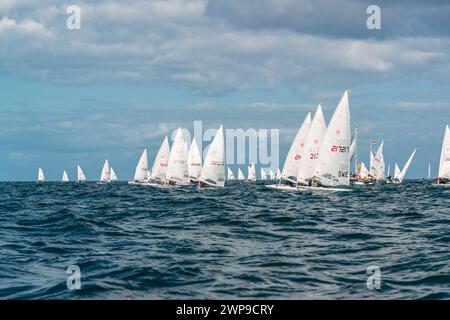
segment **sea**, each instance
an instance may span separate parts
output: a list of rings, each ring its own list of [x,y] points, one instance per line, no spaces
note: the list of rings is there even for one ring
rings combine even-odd
[[[450,299],[450,188],[439,188],[424,180],[409,180],[400,185],[354,186],[352,192],[320,193],[307,191],[290,193],[271,190],[264,186],[270,182],[228,182],[225,189],[199,189],[195,186],[171,189],[157,189],[146,186],[129,185],[125,182],[101,185],[95,183],[25,182],[0,182],[0,299]]]

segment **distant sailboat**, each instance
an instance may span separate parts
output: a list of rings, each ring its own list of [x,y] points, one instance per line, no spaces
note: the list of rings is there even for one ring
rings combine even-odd
[[[68,174],[67,174],[66,170],[64,170],[62,178],[62,182],[69,182]]]
[[[146,183],[148,180],[148,162],[147,149],[144,149],[144,150],[136,166],[133,180],[128,182],[130,184],[139,184]]]
[[[257,180],[256,175],[256,167],[254,163],[253,163],[249,166],[248,167],[248,172],[247,181],[251,182],[255,182]]]
[[[390,175],[391,168],[389,163],[388,166],[388,167],[386,176],[389,177]]]
[[[411,155],[405,165],[401,171],[400,170],[396,162],[395,166],[395,170],[393,183],[398,184],[402,183],[405,176],[409,168],[413,158],[415,154],[417,149],[414,149],[413,153]]]
[[[82,182],[86,181],[86,178],[83,171],[79,165],[77,165],[77,182]]]
[[[270,180],[274,180],[275,178],[275,174],[272,170],[272,169],[269,168],[269,178]]]
[[[231,169],[229,168],[227,168],[227,179],[230,180],[235,180],[235,177]]]
[[[443,186],[450,187],[450,130],[447,124],[445,131],[441,152],[440,159],[438,177],[435,186]]]
[[[238,170],[238,180],[242,181],[245,180],[245,177],[241,169],[239,167]]]
[[[384,158],[383,154],[384,140],[383,140],[380,145],[378,149],[374,159],[375,163],[376,171],[376,176],[375,176],[377,180],[384,180],[385,178],[385,165]]]
[[[154,185],[164,183],[166,179],[168,160],[170,152],[170,148],[167,136],[164,139],[156,156],[152,168],[150,178],[148,185]]]
[[[429,161],[428,170],[428,176],[427,177],[429,181],[431,178],[431,164]]]
[[[261,166],[260,171],[261,180],[265,180],[267,179],[267,175],[264,168],[263,169]]]
[[[105,160],[104,166],[103,166],[99,183],[101,184],[110,183],[111,181],[111,173],[109,164],[108,160]]]
[[[176,132],[171,150],[169,156],[166,175],[166,180],[169,185],[184,185],[189,184],[188,169],[188,154],[187,145],[184,138],[181,128],[178,128]]]
[[[38,180],[36,181],[40,182],[44,182],[45,180],[45,176],[43,171],[42,168],[39,168],[38,171]]]
[[[202,159],[199,148],[195,139],[194,137],[193,139],[189,150],[188,157],[188,167],[189,177],[190,181],[194,183],[198,182],[198,180],[201,174],[202,163]]]
[[[110,171],[110,182],[114,182],[118,181],[118,178],[113,168],[111,166]]]
[[[277,169],[276,177],[275,178],[276,180],[280,180],[282,176],[280,169]]]
[[[374,184],[373,179],[372,181],[370,173],[369,171],[365,165],[364,162],[361,162],[359,168],[358,179],[352,183],[355,185],[369,185]]]
[[[205,187],[209,186],[214,187],[224,187],[225,181],[225,147],[224,134],[222,125],[221,125],[212,141],[205,157],[199,182],[199,187]]]
[[[343,95],[331,119],[325,134],[321,148],[318,162],[311,183],[312,186],[298,186],[299,189],[313,190],[343,191],[350,191],[351,189],[347,188],[350,184],[350,113],[348,97],[348,90],[346,90]]]

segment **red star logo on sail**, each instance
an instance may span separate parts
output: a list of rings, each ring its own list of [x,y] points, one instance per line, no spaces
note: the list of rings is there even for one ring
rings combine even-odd
[[[314,141],[314,144],[318,144],[318,140],[316,138]]]
[[[336,131],[336,135],[339,135],[341,133],[339,129],[337,130]]]
[[[295,160],[300,160],[301,158],[301,156],[297,154],[295,157]]]

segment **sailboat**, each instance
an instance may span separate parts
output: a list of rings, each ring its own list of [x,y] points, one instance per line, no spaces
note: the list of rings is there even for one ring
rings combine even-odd
[[[118,178],[112,166],[110,169],[110,182],[114,182],[118,181]]]
[[[383,153],[384,141],[383,139],[373,159],[374,172],[371,174],[378,180],[384,180],[385,178],[385,165]]]
[[[369,171],[365,165],[364,162],[361,162],[359,167],[360,167],[358,175],[357,173],[358,179],[353,182],[354,185],[369,185],[374,184],[372,177],[369,172]]]
[[[388,166],[388,167],[386,176],[389,177],[390,175],[391,168],[389,163]]]
[[[181,128],[179,127],[176,132],[171,150],[169,154],[166,176],[166,181],[168,185],[173,186],[186,185],[190,183],[188,173],[188,154],[187,145],[184,138]]]
[[[229,168],[227,168],[227,179],[230,180],[235,180],[235,177],[231,169]]]
[[[440,160],[438,177],[435,186],[441,186],[450,187],[450,130],[447,124],[445,131],[444,138],[442,146]]]
[[[272,169],[269,168],[269,178],[270,180],[274,180],[275,178],[275,174],[272,170]]]
[[[111,181],[111,175],[109,163],[107,159],[106,159],[103,167],[102,170],[100,179],[99,184],[103,184],[110,183]]]
[[[148,180],[148,162],[147,149],[144,149],[144,150],[136,166],[133,180],[129,181],[128,184],[142,184],[147,182]]]
[[[278,180],[280,180],[282,176],[280,169],[278,167],[275,179]]]
[[[395,163],[394,180],[392,181],[386,181],[387,183],[391,183],[398,184],[402,183],[407,171],[408,170],[413,158],[415,154],[417,149],[414,149],[414,150],[403,168],[400,172],[400,170],[397,164],[398,163]]]
[[[249,166],[248,167],[248,174],[247,181],[252,182],[256,182],[257,178],[256,177],[256,168],[255,163],[253,163]]]
[[[207,152],[203,165],[199,182],[199,187],[201,188],[209,186],[214,187],[224,187],[225,181],[225,147],[224,134],[222,124],[218,130]]]
[[[45,181],[45,176],[43,171],[42,168],[39,168],[38,171],[38,179],[37,181],[41,183]]]
[[[429,161],[428,170],[428,174],[427,179],[430,180],[431,178],[431,164]]]
[[[346,89],[331,119],[323,139],[319,157],[315,171],[311,180],[311,186],[298,186],[298,190],[312,190],[337,191],[352,191],[348,188],[350,183],[350,114],[348,96],[349,91]]]
[[[308,185],[310,180],[314,176],[314,172],[317,166],[320,155],[320,149],[327,129],[321,105],[318,106],[311,125],[310,131],[305,142],[304,153],[299,162],[299,166],[297,176],[297,183],[300,185]]]
[[[82,182],[86,181],[86,178],[83,171],[79,165],[77,165],[77,182],[81,183]]]
[[[69,182],[68,174],[67,174],[66,170],[64,170],[62,178],[62,182]]]
[[[238,178],[237,180],[241,181],[245,180],[245,177],[241,169],[239,167],[238,169]]]
[[[265,180],[267,179],[267,175],[264,168],[263,169],[261,166],[260,171],[261,180]]]
[[[149,181],[147,185],[153,186],[157,186],[159,184],[165,183],[167,170],[168,160],[170,152],[170,148],[167,136],[166,136],[163,141],[156,156],[153,164]]]
[[[189,151],[188,156],[188,166],[189,178],[192,183],[197,183],[201,173],[202,163],[202,159],[199,148],[196,142],[195,138],[193,138]]]
[[[297,184],[297,176],[299,168],[299,163],[303,153],[306,140],[310,130],[312,122],[311,117],[311,113],[308,113],[305,118],[296,135],[288,153],[279,179],[280,180],[278,184],[266,185],[267,188],[285,191],[295,191],[296,189],[295,185]]]

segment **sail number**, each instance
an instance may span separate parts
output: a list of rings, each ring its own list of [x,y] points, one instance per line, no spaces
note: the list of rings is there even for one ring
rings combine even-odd
[[[347,178],[349,176],[349,172],[347,171],[339,171],[338,173],[338,177],[343,177]]]
[[[313,160],[318,159],[318,153],[310,153],[310,159]]]
[[[349,152],[350,148],[350,147],[334,145],[331,148],[331,152],[335,152],[344,153]]]

